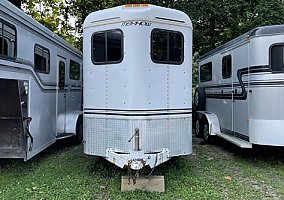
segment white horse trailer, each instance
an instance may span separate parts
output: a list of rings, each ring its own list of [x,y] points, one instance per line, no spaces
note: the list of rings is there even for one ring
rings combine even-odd
[[[14,6],[6,0],[0,1],[0,158],[21,158],[25,160],[29,159],[56,141],[57,139],[76,135],[80,140],[80,130],[82,122],[82,108],[82,79],[80,75],[82,70],[82,57],[81,53],[55,34]]]
[[[192,102],[192,23],[188,16],[181,11],[145,4],[130,4],[91,13],[84,22],[83,45],[84,79],[83,83],[84,115],[84,153],[102,157],[122,168],[127,167],[131,170],[138,170],[146,166],[153,168],[175,156],[192,154]]]
[[[210,136],[217,135],[243,148],[251,148],[252,144],[278,146],[284,146],[284,83],[284,25],[275,25],[256,28],[246,33],[208,53],[202,56],[199,61],[199,86],[196,91],[194,99],[197,112],[195,121],[197,134],[201,135],[203,134],[206,140],[210,139]]]

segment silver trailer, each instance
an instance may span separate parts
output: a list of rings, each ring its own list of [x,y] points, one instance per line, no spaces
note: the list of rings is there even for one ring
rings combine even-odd
[[[176,10],[145,4],[131,4],[91,13],[84,22],[83,44],[84,78],[83,84],[84,114],[84,153],[91,155],[100,156],[122,168],[126,167],[133,170],[138,170],[146,166],[153,168],[175,156],[192,154],[192,130],[191,126],[192,120],[192,36],[192,25],[188,16],[184,13]]]
[[[81,109],[82,95],[82,78],[81,74],[82,68],[82,57],[81,53],[55,34],[14,6],[6,0],[0,1],[0,158],[20,158],[27,160],[34,156],[52,144],[58,139],[77,135],[77,140],[80,140],[80,129],[82,129],[82,113]]]
[[[243,148],[251,148],[252,144],[278,146],[284,146],[284,108],[283,104],[284,96],[284,25],[275,25],[256,28],[202,56],[199,61],[199,85],[195,93],[194,100],[194,104],[197,111],[195,115],[195,123],[197,135],[203,135],[205,140],[209,140],[212,136],[217,135]]]

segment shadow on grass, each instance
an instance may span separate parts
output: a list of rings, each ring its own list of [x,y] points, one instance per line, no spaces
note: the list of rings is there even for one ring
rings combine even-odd
[[[73,138],[66,138],[68,139],[59,140],[39,153],[35,156],[26,162],[22,159],[14,159],[10,158],[6,159],[0,159],[0,169],[5,169],[13,167],[18,167],[19,165],[23,165],[27,166],[32,165],[36,165],[42,162],[42,160],[43,160],[51,156],[57,155],[58,154],[64,150],[79,145],[77,144],[76,144]]]
[[[253,149],[244,149],[237,146],[221,138],[217,137],[216,138],[213,144],[207,144],[209,149],[211,145],[218,148],[218,147],[236,157],[247,160],[256,160],[260,161],[269,162],[284,163],[284,147],[280,147],[264,145],[253,145]]]

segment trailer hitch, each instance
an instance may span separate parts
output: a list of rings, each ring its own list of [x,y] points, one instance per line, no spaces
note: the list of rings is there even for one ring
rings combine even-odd
[[[131,178],[133,182],[133,185],[137,184],[136,183],[137,178],[139,178],[143,171],[145,167],[146,162],[142,159],[138,159],[136,160],[129,160],[128,163],[128,167],[127,165],[128,171],[128,185],[132,184],[131,183]],[[137,161],[142,163],[143,165],[143,167],[137,170],[132,170],[131,165],[134,163],[132,162],[137,162]],[[132,173],[133,171],[133,175]]]
[[[23,120],[24,118],[24,122],[26,122],[24,126],[26,134],[26,137],[29,137],[31,142],[30,143],[29,151],[32,151],[33,147],[33,138],[29,130],[29,126],[31,121],[32,121],[32,118],[30,117],[24,117]]]

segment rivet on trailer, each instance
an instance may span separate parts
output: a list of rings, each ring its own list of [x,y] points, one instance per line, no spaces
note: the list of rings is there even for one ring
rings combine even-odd
[[[145,4],[129,4],[122,6],[116,7],[91,13],[84,22],[83,43],[84,79],[83,83],[84,115],[84,153],[91,155],[100,156],[122,168],[127,168],[129,173],[129,183],[132,176],[134,183],[142,168],[148,166],[153,169],[173,157],[192,154],[192,130],[191,126],[192,118],[192,28],[191,21],[187,15],[181,11]]]

